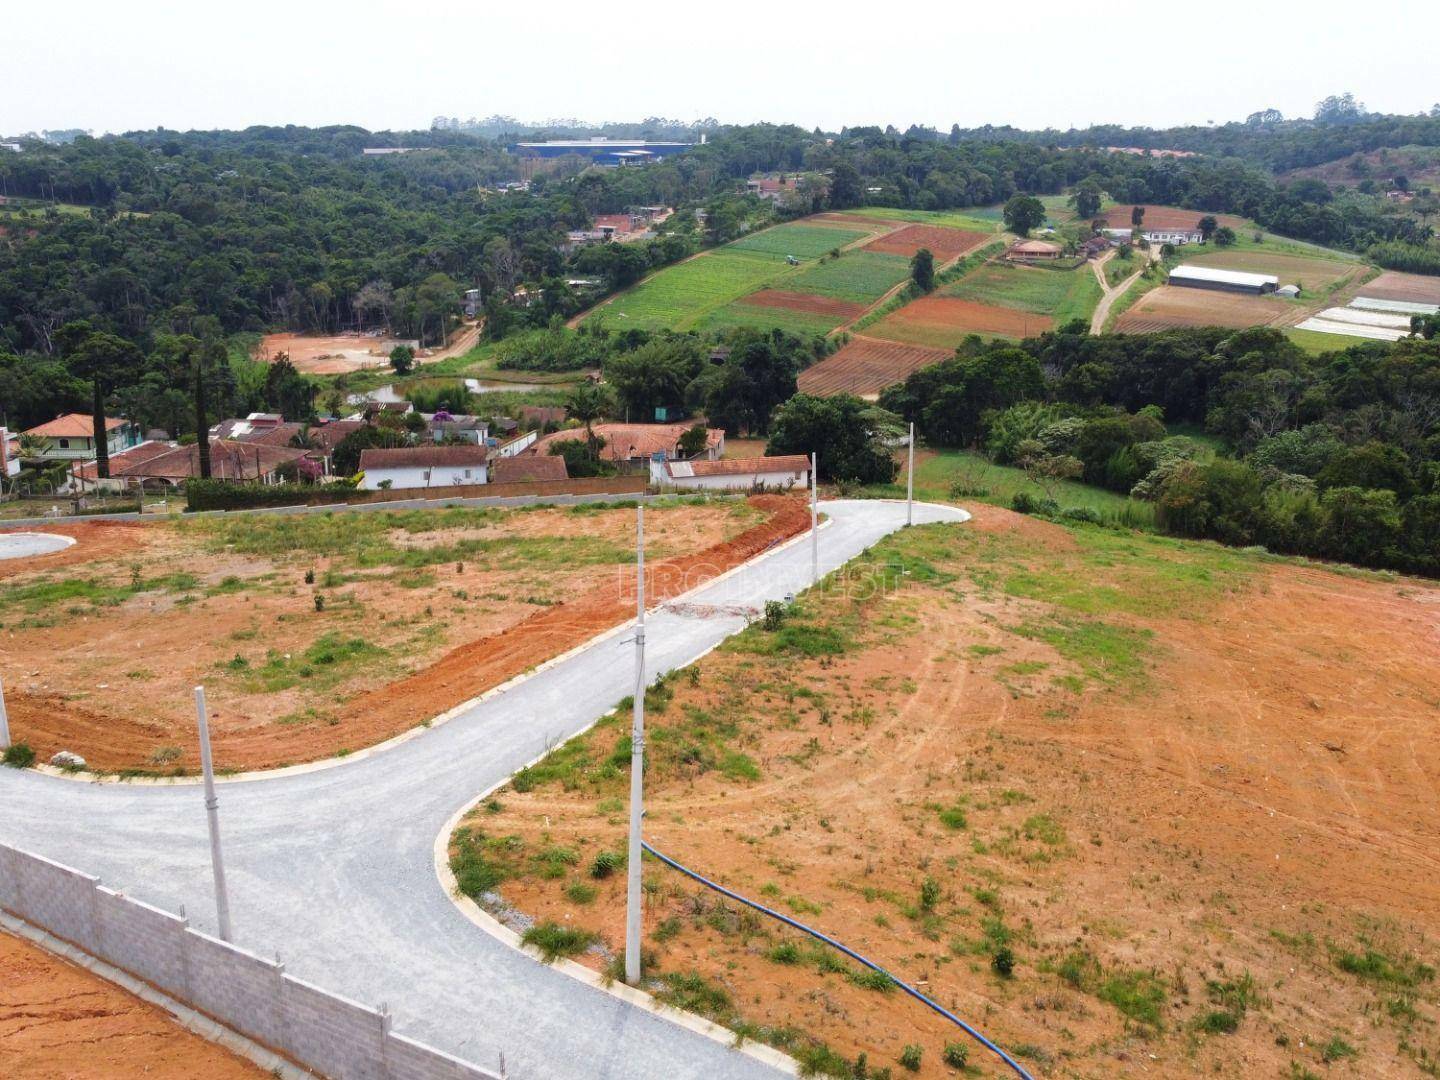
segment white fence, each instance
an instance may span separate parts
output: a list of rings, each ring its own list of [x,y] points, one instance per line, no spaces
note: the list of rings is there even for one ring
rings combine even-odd
[[[264,959],[190,928],[185,920],[102,886],[98,879],[33,854],[0,844],[0,907],[140,979],[323,1076],[341,1080],[499,1080],[498,1075],[391,1032],[390,1015],[339,996],[286,974],[282,964]]]

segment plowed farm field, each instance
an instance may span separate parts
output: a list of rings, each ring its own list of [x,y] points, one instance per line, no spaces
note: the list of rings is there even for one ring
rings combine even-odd
[[[8,560],[0,601],[0,655],[13,738],[31,746],[43,762],[62,748],[79,754],[96,770],[161,774],[193,770],[196,760],[190,687],[205,684],[211,705],[218,767],[255,770],[331,757],[392,738],[626,619],[625,568],[633,564],[633,511],[580,506],[519,510],[484,508],[215,517],[121,529],[83,524],[53,527],[79,541],[60,554]],[[805,526],[808,516],[798,501],[771,497],[741,503],[674,502],[647,515],[647,545],[657,570],[655,593],[677,595]]]
[[[857,336],[834,354],[801,372],[797,381],[800,392],[820,396],[848,393],[864,398],[872,398],[888,386],[901,381],[912,372],[953,356],[952,350],[924,347]]]
[[[1440,277],[1435,277],[1390,271],[1386,271],[1361,287],[1360,292],[1365,296],[1381,299],[1417,303],[1440,304]]]
[[[935,257],[937,264],[943,264],[993,238],[992,234],[918,224],[907,226],[870,242],[863,247],[866,251],[910,257],[922,248],[929,249]]]
[[[1053,327],[1053,320],[1048,316],[950,297],[927,295],[900,309],[867,329],[867,334],[873,337],[942,349],[955,349],[968,334],[990,337],[1022,338],[1037,335]]]
[[[746,296],[740,302],[746,305],[756,307],[781,308],[824,315],[842,321],[853,319],[865,310],[866,304],[848,302],[835,298],[785,290],[767,289]]]
[[[1301,313],[1297,308],[1273,298],[1177,286],[1163,285],[1146,294],[1116,322],[1115,331],[1122,333],[1148,333],[1179,327],[1214,326],[1240,328],[1286,323]]]
[[[1145,204],[1142,227],[1157,228],[1195,229],[1201,218],[1208,215],[1205,211]],[[1112,228],[1127,228],[1131,227],[1134,204],[1122,204],[1103,209],[1096,215],[1097,219],[1104,218]],[[1236,215],[1218,213],[1209,216],[1215,217],[1218,223],[1236,229],[1249,227],[1250,223]]]
[[[1277,276],[1282,283],[1298,283],[1306,294],[1319,292],[1363,270],[1366,264],[1356,261],[1319,258],[1272,252],[1261,249],[1241,251],[1216,250],[1185,257],[1187,263],[1230,270],[1267,274]]]

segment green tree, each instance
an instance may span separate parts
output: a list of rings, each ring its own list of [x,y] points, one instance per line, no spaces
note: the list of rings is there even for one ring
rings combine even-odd
[[[655,338],[631,352],[615,354],[605,364],[605,378],[613,388],[619,405],[627,420],[642,422],[653,421],[657,409],[677,409],[683,406],[688,386],[699,372],[703,360],[699,343],[694,338],[676,336]]]
[[[118,380],[124,379],[141,369],[144,357],[134,343],[111,333],[90,331],[87,326],[79,335],[68,357],[68,366],[73,374],[91,383],[91,413],[96,454],[97,476],[102,479],[109,479],[108,431],[106,426],[105,400],[110,390]]]
[[[891,483],[898,469],[893,457],[883,441],[890,423],[898,425],[898,418],[882,413],[853,395],[843,394],[824,398],[798,393],[775,411],[766,451],[767,455],[817,453],[819,476],[824,479],[870,483]]]
[[[415,351],[411,346],[404,344],[399,344],[392,349],[389,355],[389,364],[396,375],[402,377],[410,373],[413,368],[415,360]]]
[[[928,248],[920,248],[911,259],[911,276],[912,280],[921,293],[929,293],[935,286],[935,269],[934,256]]]
[[[829,190],[829,205],[835,209],[846,209],[860,206],[863,201],[863,182],[859,172],[849,160],[841,159],[834,164]]]
[[[1213,240],[1217,246],[1226,247],[1231,246],[1237,242],[1237,235],[1233,229],[1227,226],[1220,226],[1213,232]]]
[[[1211,240],[1219,225],[1217,218],[1212,215],[1205,215],[1200,218],[1197,224],[1197,228],[1201,233],[1203,241],[1208,242]]]
[[[679,439],[677,446],[679,453],[686,458],[694,457],[704,452],[708,444],[708,430],[706,424],[698,423],[684,430]]]
[[[268,365],[262,395],[267,409],[280,413],[287,421],[304,422],[314,418],[314,400],[318,387],[295,368],[287,355],[282,353]]]
[[[1020,236],[1027,236],[1031,229],[1036,228],[1046,220],[1046,210],[1040,200],[1032,196],[1015,195],[1004,204],[1003,213],[1004,221],[1007,229]]]
[[[1131,220],[1132,228],[1138,229],[1142,227],[1145,213],[1145,207],[1138,205],[1132,207],[1131,216]]]
[[[566,399],[566,409],[571,417],[584,423],[586,435],[586,444],[592,457],[598,456],[599,444],[593,430],[593,423],[603,418],[613,406],[613,398],[610,390],[606,385],[587,382],[576,387]]]
[[[1078,218],[1085,220],[1093,219],[1099,212],[1102,202],[1102,193],[1099,185],[1094,179],[1086,179],[1077,186],[1067,201],[1074,208]]]

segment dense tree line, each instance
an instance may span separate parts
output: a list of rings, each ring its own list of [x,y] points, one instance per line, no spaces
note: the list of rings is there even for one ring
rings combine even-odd
[[[1087,335],[1080,323],[1020,344],[968,342],[953,359],[919,371],[881,396],[881,405],[915,422],[922,435],[938,444],[982,449],[998,462],[1020,464],[1040,482],[1076,478],[1156,503],[1160,524],[1174,533],[1440,575],[1440,342],[1422,339],[1365,343],[1314,358],[1275,330],[1177,330],[1149,336]],[[1167,423],[1201,427],[1225,447],[1221,454],[1195,438],[1167,433]]]

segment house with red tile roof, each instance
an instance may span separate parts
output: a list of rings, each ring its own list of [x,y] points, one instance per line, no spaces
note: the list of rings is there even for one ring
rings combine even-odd
[[[551,481],[569,479],[565,459],[558,455],[524,455],[496,459],[490,465],[490,482],[498,484],[505,483]]]
[[[661,490],[739,490],[804,488],[809,486],[810,461],[806,455],[780,455],[776,456],[691,461],[657,460],[651,461],[651,482]]]
[[[60,414],[56,419],[27,430],[23,434],[43,441],[43,448],[38,455],[43,459],[53,461],[86,461],[95,459],[97,451],[93,419],[90,415],[81,413]],[[140,427],[127,419],[106,417],[104,421],[108,454],[113,455],[142,442]]]
[[[125,489],[139,486],[152,490],[182,487],[186,481],[201,476],[200,451],[197,444],[181,445],[158,442],[145,442],[110,457],[108,481],[97,479],[97,464],[92,461],[78,466],[73,473],[74,482],[83,490]],[[306,453],[303,449],[215,438],[209,444],[211,479],[241,482],[276,483],[283,467],[299,461]]]

